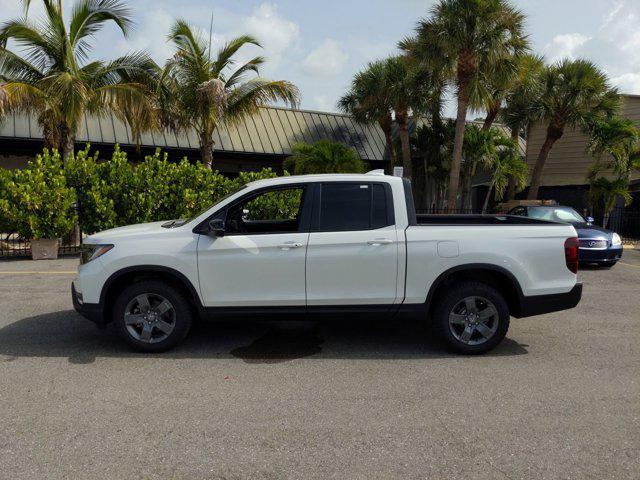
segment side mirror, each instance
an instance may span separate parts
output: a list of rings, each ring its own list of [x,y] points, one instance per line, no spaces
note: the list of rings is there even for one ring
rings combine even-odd
[[[594,219],[594,218],[590,216],[586,218],[587,225],[588,224],[593,224],[595,220]]]
[[[209,222],[209,234],[218,237],[225,237],[225,224],[224,220],[220,219],[214,219]]]

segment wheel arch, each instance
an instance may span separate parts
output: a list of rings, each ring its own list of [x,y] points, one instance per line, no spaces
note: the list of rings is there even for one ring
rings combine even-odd
[[[118,294],[133,283],[144,280],[161,280],[183,292],[183,293],[198,313],[203,312],[203,307],[196,289],[192,283],[185,275],[178,271],[168,267],[153,265],[138,265],[140,266],[127,267],[113,273],[107,280],[103,286],[100,296],[100,304],[103,310],[103,317],[104,323],[109,323],[112,318],[112,308]]]
[[[509,307],[511,315],[518,316],[520,312],[523,295],[522,289],[519,282],[513,274],[504,268],[493,264],[466,264],[456,266],[445,271],[438,276],[429,289],[426,300],[426,309],[430,314],[434,304],[434,300],[437,296],[438,292],[450,285],[459,281],[471,280],[486,283],[496,288],[504,297]]]

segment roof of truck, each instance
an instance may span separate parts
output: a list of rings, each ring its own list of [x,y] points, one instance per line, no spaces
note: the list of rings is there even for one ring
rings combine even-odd
[[[258,180],[247,184],[253,186],[258,186],[262,184],[269,185],[279,184],[302,183],[324,181],[346,181],[369,182],[382,179],[386,181],[400,178],[384,174],[382,170],[376,170],[363,174],[317,174],[284,176]]]

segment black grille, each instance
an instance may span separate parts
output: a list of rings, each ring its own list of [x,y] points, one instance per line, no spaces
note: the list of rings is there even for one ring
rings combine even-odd
[[[603,249],[607,248],[607,240],[580,239],[582,240],[579,241],[580,247],[580,248]]]

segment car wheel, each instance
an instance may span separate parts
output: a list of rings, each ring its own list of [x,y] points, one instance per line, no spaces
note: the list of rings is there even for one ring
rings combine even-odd
[[[134,349],[143,352],[162,352],[170,349],[182,341],[189,331],[192,321],[192,310],[188,301],[180,291],[164,283],[155,281],[144,281],[132,285],[127,288],[117,297],[113,311],[113,319],[120,335]]]
[[[461,354],[480,354],[490,351],[502,341],[508,331],[510,316],[508,305],[502,295],[492,286],[478,282],[466,282],[452,286],[436,304],[434,310],[433,324],[438,334],[451,349]]]

